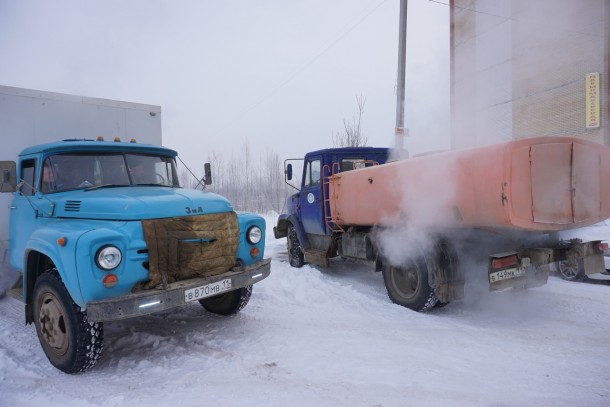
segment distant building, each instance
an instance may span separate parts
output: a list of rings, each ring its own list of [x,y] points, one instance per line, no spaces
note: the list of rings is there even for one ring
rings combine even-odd
[[[580,137],[610,145],[610,83],[609,79],[610,51],[610,0],[450,0],[451,82],[452,131],[451,148],[462,148],[508,140],[548,135]]]

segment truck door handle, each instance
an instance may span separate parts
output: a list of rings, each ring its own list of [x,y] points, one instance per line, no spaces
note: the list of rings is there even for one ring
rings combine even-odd
[[[7,207],[10,209],[16,209],[16,206],[10,205],[12,206]]]

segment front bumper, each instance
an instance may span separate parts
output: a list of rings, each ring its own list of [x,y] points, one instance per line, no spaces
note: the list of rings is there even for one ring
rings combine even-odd
[[[187,304],[184,292],[189,289],[217,282],[226,279],[231,279],[231,289],[239,289],[258,282],[269,276],[271,259],[265,259],[249,266],[241,267],[236,267],[227,272],[220,275],[190,279],[169,284],[167,289],[153,289],[141,291],[121,297],[92,302],[88,303],[86,309],[89,322],[98,322],[120,320],[158,312]]]

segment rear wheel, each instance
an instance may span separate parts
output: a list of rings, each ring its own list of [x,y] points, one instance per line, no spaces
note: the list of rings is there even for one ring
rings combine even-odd
[[[75,373],[83,371],[92,367],[100,357],[103,349],[103,323],[89,323],[86,314],[72,299],[63,284],[57,270],[39,276],[35,284],[33,296],[34,306],[34,321],[39,340],[46,355],[53,366],[66,373]]]
[[[304,265],[304,255],[295,229],[293,225],[289,223],[287,231],[287,247],[289,263],[292,267],[299,268]]]
[[[252,285],[250,285],[245,287],[218,295],[200,300],[199,301],[205,310],[209,312],[221,315],[230,315],[235,314],[245,307],[249,301],[252,293]]]
[[[397,304],[406,307],[415,311],[425,311],[434,307],[438,301],[433,289],[430,287],[428,274],[429,272],[425,258],[421,257],[416,259],[409,259],[400,266],[394,266],[384,261],[382,272],[386,288],[390,299]]]

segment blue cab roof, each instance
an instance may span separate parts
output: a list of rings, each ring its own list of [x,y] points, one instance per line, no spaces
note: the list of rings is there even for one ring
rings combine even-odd
[[[348,156],[352,154],[356,156],[367,155],[382,155],[386,158],[390,153],[390,149],[386,147],[339,147],[335,148],[326,148],[322,150],[312,151],[304,155],[306,159],[313,156],[325,155],[338,156]]]
[[[110,141],[105,141],[85,139],[67,139],[61,141],[37,145],[26,148],[18,156],[24,156],[43,153],[47,154],[66,153],[78,151],[79,152],[128,152],[130,151],[144,153],[165,155],[175,157],[177,156],[177,152],[171,149],[159,146],[134,142]]]
[[[330,148],[313,151],[306,154],[306,158],[310,156],[321,155],[346,155],[353,154],[357,155],[368,154],[383,154],[387,156],[389,153],[390,148],[380,147],[341,147],[337,148]]]

